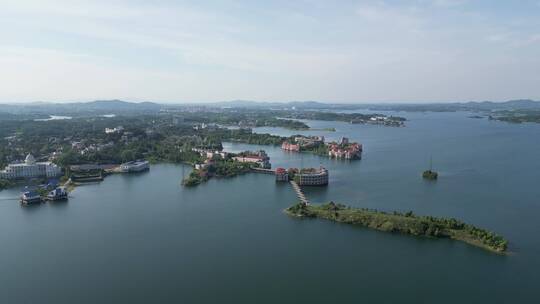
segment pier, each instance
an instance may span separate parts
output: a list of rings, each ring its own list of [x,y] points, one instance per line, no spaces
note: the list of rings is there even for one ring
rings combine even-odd
[[[309,202],[299,185],[294,181],[291,180],[290,182],[298,197],[298,198],[303,205],[309,205]]]
[[[314,180],[312,178],[307,181],[303,181],[302,176],[307,175],[310,177],[319,177],[321,174],[298,173],[297,175],[300,182],[300,184],[295,180],[290,179],[287,173],[284,168],[279,168],[275,170],[260,168],[251,168],[251,172],[257,173],[268,174],[276,175],[278,181],[289,181],[295,191],[298,198],[303,205],[309,205],[310,203],[300,186],[301,184],[310,185],[328,185],[328,171],[321,167],[321,171],[323,174],[324,180],[320,183],[318,179]],[[278,178],[284,174],[286,178]]]
[[[255,173],[259,173],[275,175],[275,171],[270,169],[260,168],[251,168],[251,171]]]

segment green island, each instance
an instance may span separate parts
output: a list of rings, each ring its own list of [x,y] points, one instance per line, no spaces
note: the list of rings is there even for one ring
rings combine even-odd
[[[389,126],[403,126],[406,119],[402,117],[388,116],[381,114],[372,114],[350,113],[325,112],[317,111],[303,111],[301,112],[292,112],[284,114],[282,117],[296,119],[312,120],[333,121],[337,121],[348,122],[354,124],[373,124]]]
[[[217,160],[212,163],[212,165],[206,166],[204,168],[194,169],[190,173],[186,178],[182,180],[182,185],[187,187],[191,187],[196,186],[209,180],[211,177],[224,178],[234,177],[240,175],[250,172],[251,168],[254,164],[240,162],[229,159],[223,160]]]
[[[404,213],[395,212],[389,213],[381,211],[362,208],[363,209],[352,208],[341,204],[331,203],[316,205],[306,205],[298,203],[286,209],[285,212],[289,215],[297,217],[312,218],[320,218],[342,223],[362,226],[381,231],[402,233],[417,236],[422,236],[436,238],[448,238],[465,242],[472,245],[498,253],[506,253],[508,242],[503,237],[486,230],[462,222],[452,218],[448,219],[429,216],[421,216],[413,214],[411,211]]]
[[[432,180],[436,180],[438,177],[438,173],[434,171],[430,170],[427,170],[423,172],[422,177],[425,179]]]
[[[496,112],[488,117],[489,120],[496,120],[510,123],[514,123],[518,124],[523,123],[540,123],[540,110],[536,109],[523,109],[519,110],[505,111],[500,111]]]

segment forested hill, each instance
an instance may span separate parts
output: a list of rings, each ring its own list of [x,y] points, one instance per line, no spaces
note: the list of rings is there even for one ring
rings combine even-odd
[[[162,110],[180,110],[188,108],[227,109],[235,108],[239,109],[266,110],[363,110],[386,111],[431,112],[444,112],[471,111],[484,112],[518,110],[540,110],[540,101],[528,100],[512,100],[504,102],[497,102],[487,101],[477,102],[431,103],[389,103],[385,104],[365,103],[326,103],[314,101],[268,102],[249,101],[241,100],[207,103],[162,104],[151,102],[131,102],[119,100],[99,100],[88,102],[56,103],[48,103],[40,102],[21,104],[0,104],[0,113],[6,113],[22,115],[59,115],[80,116],[86,114],[142,114],[156,113]]]
[[[118,100],[98,100],[98,101],[75,103],[41,103],[43,102],[20,104],[0,104],[0,112],[22,115],[34,115],[38,114],[49,115],[75,115],[84,113],[93,114],[106,114],[113,113],[117,114],[128,113],[146,113],[159,112],[163,107],[162,105],[150,102],[145,102],[137,103]]]

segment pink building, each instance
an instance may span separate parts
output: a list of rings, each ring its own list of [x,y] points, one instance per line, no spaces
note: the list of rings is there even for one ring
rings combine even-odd
[[[292,144],[288,142],[283,142],[281,147],[283,150],[290,151],[299,152],[300,150],[300,145],[298,144]]]
[[[357,143],[347,144],[343,144],[339,145],[336,143],[332,143],[328,145],[328,153],[329,157],[341,158],[346,159],[354,159],[361,158],[362,149],[362,145]]]

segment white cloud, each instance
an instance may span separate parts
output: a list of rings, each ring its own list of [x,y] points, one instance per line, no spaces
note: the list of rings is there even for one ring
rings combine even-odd
[[[448,8],[461,6],[469,2],[468,0],[432,0],[432,4],[435,6]]]
[[[504,76],[506,71],[522,65],[525,60],[530,67],[540,67],[534,56],[526,57],[523,50],[535,48],[540,38],[534,33],[517,31],[490,19],[483,14],[459,9],[439,9],[463,6],[467,2],[455,0],[420,0],[398,5],[382,1],[364,1],[349,7],[311,0],[307,7],[298,3],[266,4],[261,8],[250,2],[235,2],[224,8],[216,5],[202,7],[200,3],[182,4],[160,4],[152,2],[100,1],[21,1],[7,0],[0,12],[0,50],[0,81],[8,88],[0,91],[0,100],[36,100],[116,98],[171,101],[188,100],[258,99],[267,100],[312,99],[344,101],[411,100],[443,100],[482,96],[486,99],[503,95],[503,85],[491,91],[481,85],[481,80],[491,78],[495,84],[502,79],[507,80],[507,88],[517,84],[525,75],[508,80]],[[527,92],[540,95],[537,89],[530,87]],[[529,71],[528,80],[535,74]]]

